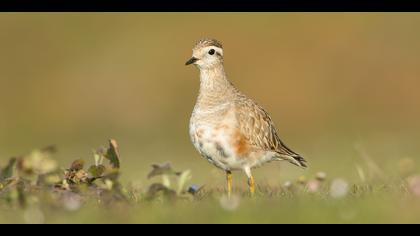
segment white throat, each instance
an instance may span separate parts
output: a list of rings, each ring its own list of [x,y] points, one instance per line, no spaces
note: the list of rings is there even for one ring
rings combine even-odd
[[[221,65],[209,68],[200,68],[200,92],[205,92],[209,90],[211,90],[213,93],[219,91],[223,91],[230,87],[231,85],[227,78],[223,65],[221,63]]]

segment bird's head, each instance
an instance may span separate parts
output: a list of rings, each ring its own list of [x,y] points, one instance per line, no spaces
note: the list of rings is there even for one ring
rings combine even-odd
[[[191,58],[184,64],[188,65],[192,64],[196,65],[199,69],[209,69],[223,64],[223,53],[222,44],[214,39],[210,39],[206,38],[198,41],[198,42],[193,49],[193,53]]]

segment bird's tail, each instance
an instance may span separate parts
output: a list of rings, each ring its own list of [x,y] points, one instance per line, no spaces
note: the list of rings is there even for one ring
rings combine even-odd
[[[298,166],[303,168],[307,168],[308,167],[307,162],[304,158],[305,157],[303,157],[299,155],[295,155],[297,156],[293,156],[291,157],[295,160],[292,163]]]
[[[278,160],[285,160],[299,167],[306,168],[308,167],[307,162],[305,159],[305,158],[293,151],[283,144],[281,147],[281,149],[277,152],[279,155]]]
[[[284,155],[280,155],[280,157],[278,157],[278,160],[285,160],[297,166],[302,168],[306,168],[308,167],[307,162],[303,157],[297,154],[292,156],[290,155],[286,155],[282,154]]]

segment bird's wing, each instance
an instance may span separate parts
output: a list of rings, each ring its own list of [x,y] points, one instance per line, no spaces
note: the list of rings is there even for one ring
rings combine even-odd
[[[248,141],[250,145],[258,149],[266,151],[272,151],[278,154],[279,158],[291,162],[291,163],[301,167],[307,167],[305,159],[290,149],[280,140],[273,122],[268,113],[260,106],[252,100],[245,97],[246,96],[242,96],[236,101],[237,117],[239,128]]]

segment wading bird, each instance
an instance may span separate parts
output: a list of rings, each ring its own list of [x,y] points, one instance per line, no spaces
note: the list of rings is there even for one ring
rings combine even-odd
[[[193,144],[200,154],[215,166],[225,171],[227,175],[228,191],[229,197],[232,190],[232,171],[241,170],[245,172],[248,178],[249,190],[252,196],[255,191],[255,185],[251,170],[267,162],[281,160],[285,160],[300,167],[307,167],[305,159],[290,149],[280,140],[273,122],[269,115],[262,107],[239,91],[228,79],[225,73],[223,62],[223,49],[221,43],[213,39],[200,39],[193,49],[192,58],[187,61],[186,65],[194,64],[200,70],[200,86],[199,93],[190,121],[190,136]]]

